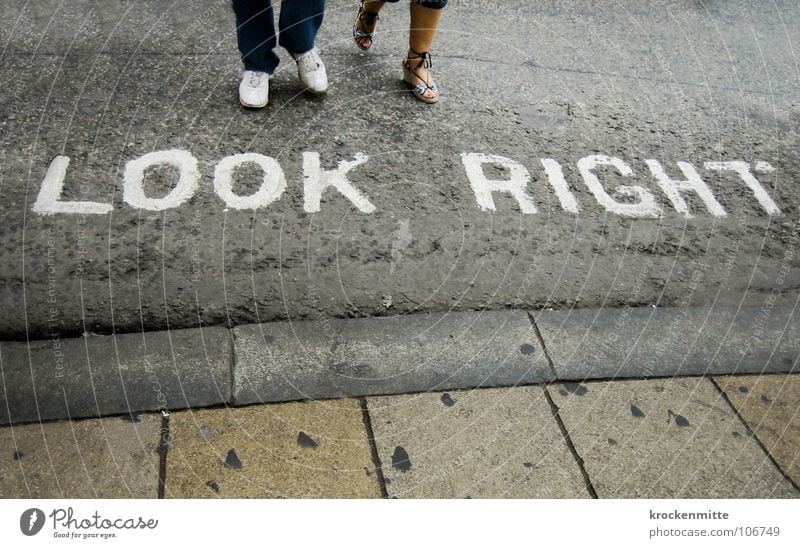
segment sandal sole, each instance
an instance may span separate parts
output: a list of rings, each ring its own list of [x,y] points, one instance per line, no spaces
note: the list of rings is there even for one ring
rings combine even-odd
[[[352,33],[355,45],[357,46],[360,51],[366,52],[370,50],[374,44],[375,40],[375,35],[377,28],[371,32],[372,36],[370,37],[371,43],[369,47],[364,47],[360,45],[355,34],[355,29],[357,28],[359,17],[361,14],[361,8],[359,8],[353,26],[353,31]],[[360,38],[367,38],[365,36]]]
[[[403,69],[404,73],[401,79],[402,81],[411,87],[411,91],[413,96],[417,99],[425,103],[430,104],[434,104],[438,102],[439,98],[438,92],[434,98],[426,98],[425,96],[417,94],[414,90],[415,90],[416,84],[412,83],[409,78],[408,80],[407,70],[403,64]]]

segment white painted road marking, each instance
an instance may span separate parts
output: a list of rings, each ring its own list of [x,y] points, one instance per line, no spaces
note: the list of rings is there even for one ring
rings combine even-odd
[[[304,187],[304,210],[308,213],[314,213],[319,212],[322,192],[328,187],[333,187],[346,197],[363,213],[373,213],[376,208],[364,195],[353,186],[346,176],[351,169],[366,162],[369,158],[366,154],[358,152],[354,156],[354,160],[340,162],[335,170],[328,171],[321,168],[319,152],[303,152]]]
[[[36,202],[32,205],[32,210],[38,214],[49,215],[57,213],[80,214],[106,214],[112,210],[112,204],[85,201],[75,202],[65,202],[60,200],[68,167],[71,159],[65,156],[56,156],[52,161],[42,182]]]
[[[661,164],[657,160],[649,159],[645,161],[660,187],[667,197],[672,203],[677,212],[688,218],[692,218],[688,206],[681,195],[682,192],[691,191],[695,192],[703,202],[709,212],[716,217],[722,217],[728,215],[716,199],[697,171],[691,164],[684,162],[676,162],[686,179],[682,180],[671,179],[665,172]]]
[[[187,150],[167,150],[148,153],[127,163],[123,178],[123,201],[133,207],[155,211],[178,207],[193,197],[200,181],[197,159]],[[235,209],[255,209],[268,206],[280,198],[286,190],[286,178],[278,160],[255,152],[224,157],[215,167],[213,187],[227,207]],[[460,156],[479,209],[488,212],[496,211],[492,193],[509,193],[516,201],[522,214],[534,214],[538,212],[533,198],[528,192],[532,177],[525,166],[507,157],[477,153],[464,153]],[[591,155],[578,160],[577,167],[584,182],[600,206],[617,215],[634,218],[658,218],[662,211],[653,194],[646,188],[636,185],[619,185],[613,190],[619,194],[636,198],[636,203],[617,202],[606,190],[593,170],[601,166],[614,167],[622,177],[633,177],[633,170],[623,159],[602,155]],[[355,153],[353,159],[340,161],[334,170],[322,170],[319,152],[303,152],[304,210],[309,213],[320,212],[323,192],[331,186],[349,200],[363,213],[371,214],[377,209],[362,192],[355,188],[347,176],[350,171],[368,161],[368,156],[362,152]],[[657,184],[677,212],[687,218],[693,218],[682,194],[694,191],[710,214],[717,218],[728,215],[692,163],[676,162],[685,179],[672,179],[658,160],[646,159],[646,163]],[[61,197],[70,158],[56,155],[48,168],[32,210],[42,216],[56,213],[102,215],[112,211],[112,204],[84,201],[62,201]],[[759,204],[769,215],[781,216],[781,211],[755,176],[748,163],[741,161],[705,162],[704,167],[712,171],[735,172],[751,191]],[[564,176],[561,164],[552,158],[540,159],[550,186],[555,193],[563,210],[575,214],[580,213],[578,203]],[[178,184],[163,198],[152,198],[145,195],[143,185],[147,168],[160,165],[172,165],[179,169],[180,174]],[[248,196],[237,195],[233,190],[234,171],[248,161],[261,166],[263,176],[259,190]],[[507,169],[509,175],[501,179],[489,179],[483,170],[488,163]],[[756,161],[753,170],[767,173],[776,171],[768,162]]]
[[[775,169],[772,165],[767,162],[763,161],[756,161],[754,167],[754,169],[761,172],[770,173],[775,171]]]
[[[749,166],[746,162],[738,161],[729,161],[725,162],[707,162],[704,164],[707,170],[732,171],[736,172],[749,188],[753,191],[754,195],[759,203],[768,214],[777,216],[781,214],[780,210],[760,183],[751,172]],[[760,164],[755,164],[763,169],[765,163]]]
[[[639,218],[658,218],[660,214],[660,209],[656,202],[655,197],[645,188],[635,185],[619,185],[614,190],[619,194],[636,198],[638,202],[633,204],[617,202],[609,195],[592,170],[599,166],[612,166],[624,177],[632,176],[633,172],[629,165],[619,158],[602,155],[592,155],[578,160],[578,168],[587,186],[594,195],[599,204],[603,206],[606,210],[624,217]]]
[[[198,161],[189,151],[181,150],[167,150],[148,153],[141,157],[130,161],[126,165],[124,175],[123,200],[130,205],[136,208],[157,211],[178,207],[191,198],[197,189],[200,176],[198,168]],[[144,175],[146,168],[159,165],[172,165],[178,168],[180,173],[178,183],[167,195],[161,198],[150,198],[145,196],[143,186]]]
[[[286,181],[284,173],[280,165],[274,158],[256,153],[245,153],[226,157],[221,160],[215,168],[214,183],[215,192],[225,201],[227,207],[238,209],[255,209],[268,206],[282,195],[286,188]],[[257,192],[248,196],[238,196],[233,191],[233,175],[236,168],[244,163],[256,163],[261,167],[263,174],[263,183]]]
[[[579,214],[579,209],[578,204],[564,176],[561,164],[553,159],[547,158],[540,160],[549,182],[560,202],[562,209],[574,214]]]
[[[531,178],[527,169],[521,164],[503,156],[493,155],[485,155],[481,153],[464,153],[460,156],[479,206],[484,211],[496,211],[492,195],[493,192],[504,192],[512,195],[516,200],[523,214],[536,214],[537,210],[532,199],[526,192]],[[510,178],[500,180],[487,178],[483,169],[484,164],[495,164],[501,166],[510,172]]]

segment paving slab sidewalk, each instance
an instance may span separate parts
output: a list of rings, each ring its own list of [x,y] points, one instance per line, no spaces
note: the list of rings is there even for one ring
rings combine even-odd
[[[579,469],[558,427],[541,387],[503,388],[369,398],[368,405],[389,495],[404,498],[581,498],[590,496]]]
[[[553,385],[550,390],[576,449],[585,462],[585,467],[600,498],[795,498],[800,494],[781,474],[755,439],[749,436],[746,427],[708,378],[680,378],[633,381],[592,382],[580,384]]]
[[[171,498],[301,498],[305,497],[332,498],[371,498],[380,496],[380,490],[359,401],[343,400],[293,403],[247,407],[185,411],[172,414],[170,422],[171,437],[166,478],[166,495]]]
[[[0,498],[156,498],[158,494],[159,472],[159,458],[158,451],[161,435],[161,414],[143,414],[76,421],[63,421],[0,428]]]
[[[784,472],[796,485],[800,485],[800,375],[767,375],[755,376],[714,377],[715,381],[725,393],[742,418],[763,444]]]
[[[367,401],[347,399],[180,411],[171,414],[166,462],[166,495],[175,498],[235,497],[398,498],[516,497],[549,498],[618,497],[645,498],[798,498],[800,491],[792,482],[800,443],[798,387],[800,376],[769,375],[555,383],[550,385],[466,390],[371,397]],[[155,497],[158,493],[161,415],[128,416],[0,427],[0,496],[7,498]]]

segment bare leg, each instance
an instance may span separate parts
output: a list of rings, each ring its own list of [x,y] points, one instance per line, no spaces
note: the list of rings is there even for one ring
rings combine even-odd
[[[411,2],[410,9],[411,21],[410,25],[409,50],[407,57],[416,79],[415,83],[432,83],[432,76],[421,55],[430,51],[433,43],[443,10],[426,7],[415,2]],[[437,94],[433,89],[427,89],[424,94],[426,98],[433,99]],[[416,59],[420,59],[417,63]]]
[[[363,2],[365,11],[372,13],[378,13],[382,8],[385,3],[385,0],[366,0]]]
[[[418,53],[429,52],[432,46],[441,17],[443,10],[426,7],[421,4],[415,2],[411,2],[410,7],[411,22],[410,23],[410,38],[409,42],[410,50]]]
[[[374,32],[377,25],[377,15],[385,4],[385,0],[364,0],[362,3],[362,10],[357,18],[355,23],[360,30],[366,34],[370,34]],[[356,39],[357,43],[364,49],[369,49],[372,45],[372,39],[368,36],[363,36]]]

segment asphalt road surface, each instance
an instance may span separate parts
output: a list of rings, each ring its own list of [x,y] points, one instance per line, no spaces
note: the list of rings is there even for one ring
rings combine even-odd
[[[329,1],[318,44],[332,84],[325,98],[303,93],[287,54],[272,80],[269,107],[258,112],[241,108],[235,95],[240,73],[233,18],[227,1],[40,1],[0,3],[0,336],[5,339],[34,338],[334,316],[357,317],[429,311],[590,306],[676,306],[796,303],[800,286],[798,191],[800,187],[800,6],[795,0],[503,0],[450,0],[432,55],[443,100],[431,107],[414,100],[400,80],[400,59],[407,41],[408,9],[402,3],[385,7],[373,53],[364,56],[353,44],[350,33],[356,2]]]

